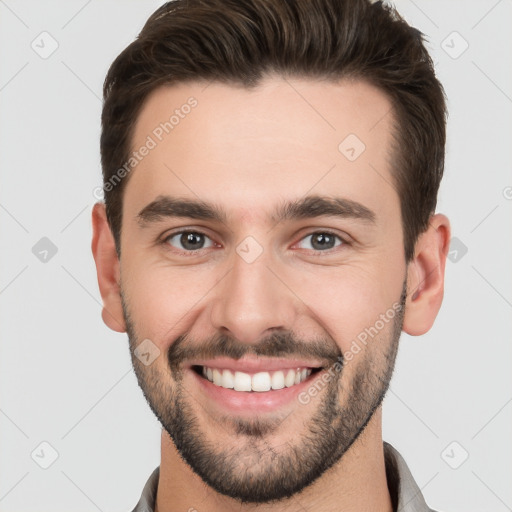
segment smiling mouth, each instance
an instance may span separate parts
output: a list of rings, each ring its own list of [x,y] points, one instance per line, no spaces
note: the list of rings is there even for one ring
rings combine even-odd
[[[283,370],[263,371],[253,373],[249,373],[238,371],[233,371],[228,369],[214,368],[198,365],[194,365],[190,368],[197,374],[215,385],[223,388],[241,392],[263,392],[292,387],[304,381],[314,374],[322,370],[322,368],[300,367],[292,369],[288,368]]]

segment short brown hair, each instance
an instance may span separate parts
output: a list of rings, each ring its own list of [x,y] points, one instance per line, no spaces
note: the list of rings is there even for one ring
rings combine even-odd
[[[199,80],[216,81],[251,88],[257,86],[266,74],[337,81],[344,77],[364,80],[382,90],[392,102],[394,160],[392,168],[394,184],[400,198],[406,262],[411,260],[418,235],[427,229],[430,216],[435,211],[438,189],[444,170],[446,107],[443,87],[436,78],[432,61],[424,45],[424,34],[406,23],[394,8],[380,1],[360,0],[173,0],[163,5],[150,16],[139,35],[112,63],[104,83],[104,102],[102,114],[101,157],[107,218],[120,256],[120,236],[122,220],[122,195],[129,175],[114,186],[110,180],[129,159],[134,126],[143,102],[160,85]]]

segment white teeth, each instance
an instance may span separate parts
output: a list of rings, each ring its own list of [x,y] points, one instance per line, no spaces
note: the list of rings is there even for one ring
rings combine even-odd
[[[269,372],[260,372],[253,375],[252,380],[252,390],[262,392],[271,390],[271,378]]]
[[[284,374],[283,371],[277,371],[272,375],[271,384],[272,389],[276,390],[284,388],[285,386]]]
[[[221,372],[217,369],[213,369],[213,383],[219,386],[221,385],[222,381],[222,376]]]
[[[221,386],[225,388],[230,389],[234,388],[234,377],[233,373],[229,370],[224,370],[222,373],[222,381]]]
[[[290,369],[287,373],[285,379],[285,385],[286,387],[290,387],[294,385],[295,383],[295,371]]]
[[[251,391],[251,376],[245,373],[236,371],[234,377],[234,387],[235,391]]]
[[[202,375],[211,382],[218,386],[237,391],[246,391],[265,392],[271,390],[277,390],[292,386],[304,381],[311,373],[313,369],[307,368],[301,368],[284,370],[280,370],[269,372],[261,372],[251,375],[244,372],[225,370],[215,368],[202,367]]]

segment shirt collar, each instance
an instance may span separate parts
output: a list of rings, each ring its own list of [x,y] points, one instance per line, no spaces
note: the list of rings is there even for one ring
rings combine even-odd
[[[390,443],[383,441],[385,461],[386,476],[394,512],[436,512],[427,506],[420,489],[414,479],[405,461],[398,451],[390,444]],[[154,512],[157,490],[158,486],[160,465],[152,473],[144,486],[140,500],[132,512]]]
[[[427,506],[421,491],[413,477],[404,459],[390,443],[383,441],[387,481],[394,512],[436,512]]]

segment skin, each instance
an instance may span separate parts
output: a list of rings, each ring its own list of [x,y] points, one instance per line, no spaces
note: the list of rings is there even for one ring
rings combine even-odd
[[[428,229],[418,237],[413,260],[406,266],[399,199],[391,173],[391,103],[379,89],[363,82],[323,83],[319,81],[268,76],[254,91],[218,83],[191,83],[159,88],[149,96],[136,122],[132,148],[140,148],[157,125],[194,95],[199,103],[131,172],[124,194],[120,260],[106,219],[104,203],[97,203],[92,211],[93,233],[92,247],[104,306],[102,314],[105,325],[118,332],[128,332],[134,368],[147,400],[163,424],[160,475],[156,506],[159,512],[195,509],[199,511],[290,511],[300,509],[326,511],[392,511],[383,457],[381,401],[393,369],[400,330],[417,336],[429,331],[442,303],[445,264],[450,236],[449,220],[442,214],[432,215]],[[295,400],[277,413],[226,415],[213,400],[208,400],[186,367],[186,352],[171,366],[178,342],[197,356],[206,347],[221,355],[220,335],[241,353],[256,354],[275,331],[294,335],[289,354],[295,355],[322,340],[315,353],[329,361],[337,354],[344,355],[343,370],[305,405]],[[306,451],[308,433],[315,421],[328,421],[330,411],[346,421],[351,435],[337,441],[346,448],[311,482],[281,500],[256,503],[227,493],[220,480],[207,482],[181,456],[171,432],[177,409],[197,423],[183,435],[210,449],[211,460],[224,460],[225,483],[244,484],[244,470],[270,487],[264,476],[294,460],[294,448]],[[360,203],[375,212],[375,223],[327,216],[319,218],[271,222],[268,215],[284,200],[300,199],[305,195],[340,196]],[[227,222],[168,217],[142,229],[136,219],[138,212],[161,194],[218,203],[227,213]],[[406,284],[405,308],[356,354],[350,352],[353,340],[399,302]],[[206,233],[205,248],[186,256],[179,236],[156,243],[180,228]],[[337,148],[349,133],[356,134],[367,148],[355,161],[349,161]],[[133,354],[133,350],[143,339],[150,339],[161,353],[150,366],[144,366]],[[312,245],[312,234],[329,230],[347,242],[323,251]],[[249,235],[262,247],[262,253],[250,264],[235,249]],[[287,481],[303,475],[305,464],[294,464]],[[313,435],[314,447],[326,442],[326,436]],[[325,423],[326,432],[332,432],[334,423]],[[362,377],[365,387],[353,386]],[[236,430],[245,425],[245,434]]]

